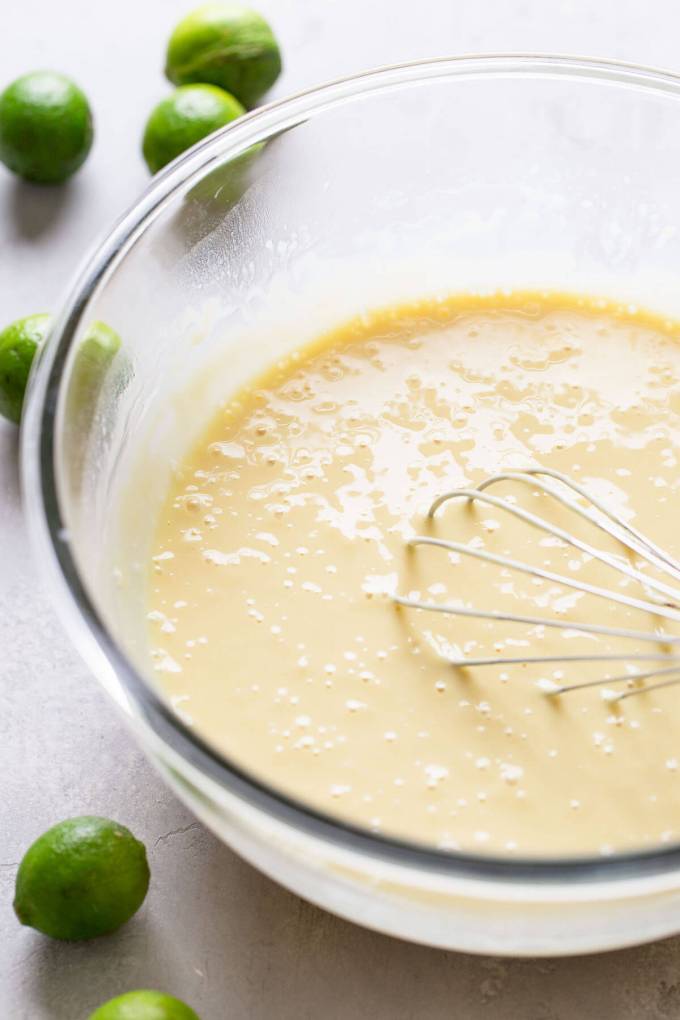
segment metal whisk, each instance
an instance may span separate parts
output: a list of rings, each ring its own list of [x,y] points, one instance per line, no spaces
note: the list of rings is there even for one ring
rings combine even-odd
[[[416,536],[408,542],[411,547],[432,546],[545,580],[663,618],[680,623],[680,563],[567,476],[544,468],[530,468],[523,471],[508,471],[489,477],[475,488],[451,490],[438,497],[429,508],[427,516],[431,520],[442,506],[454,500],[472,501],[493,506],[583,552],[640,585],[642,598],[596,585],[463,543],[425,535]],[[610,662],[667,662],[665,666],[586,682],[561,684],[550,680],[539,680],[539,687],[546,695],[555,696],[590,687],[606,687],[627,682],[627,689],[602,692],[607,701],[617,701],[642,693],[680,684],[680,657],[669,651],[660,651],[658,647],[680,645],[680,634],[612,627],[585,621],[577,622],[477,608],[449,603],[441,603],[395,594],[392,598],[399,606],[455,616],[522,624],[625,639],[645,645],[657,645],[657,651],[626,653],[474,658],[446,656],[446,660],[457,668],[527,664]],[[642,571],[625,558],[600,549],[522,507],[510,499],[494,496],[487,490],[503,481],[521,482],[554,499],[567,509],[614,539],[650,567],[677,583],[678,587]],[[631,686],[630,682],[662,678],[650,685]]]

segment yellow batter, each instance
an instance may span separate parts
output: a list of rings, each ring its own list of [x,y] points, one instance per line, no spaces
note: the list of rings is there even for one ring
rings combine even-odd
[[[357,319],[291,356],[226,403],[176,474],[157,529],[148,599],[152,661],[177,711],[226,754],[274,785],[325,810],[380,831],[444,847],[529,854],[607,852],[680,839],[680,687],[610,703],[596,687],[557,698],[545,694],[550,684],[635,672],[640,663],[459,668],[446,664],[441,655],[525,655],[642,650],[633,642],[516,625],[469,621],[394,607],[391,592],[521,613],[679,633],[680,626],[561,587],[429,548],[407,551],[406,539],[427,529],[422,517],[432,499],[449,488],[472,485],[500,470],[542,465],[570,474],[673,554],[680,555],[678,450],[680,446],[680,325],[599,301],[552,294],[514,294],[423,302]],[[603,586],[621,584],[609,568],[492,508],[455,503],[442,510],[428,532],[541,564]],[[494,490],[573,530],[574,518],[525,487],[506,483]],[[581,526],[579,534],[618,555],[621,548]]]

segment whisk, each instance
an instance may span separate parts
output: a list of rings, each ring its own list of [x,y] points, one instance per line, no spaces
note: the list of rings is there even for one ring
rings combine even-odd
[[[410,547],[433,546],[570,588],[666,619],[680,623],[680,563],[567,475],[544,468],[530,468],[520,471],[506,471],[487,478],[475,488],[454,489],[435,498],[426,515],[431,520],[444,505],[455,500],[472,501],[492,506],[515,517],[599,561],[640,586],[640,597],[607,588],[467,544],[427,535],[414,536],[409,542]],[[478,667],[526,664],[614,662],[668,663],[664,666],[580,683],[559,683],[548,679],[537,682],[540,689],[548,696],[563,695],[589,687],[607,687],[601,692],[607,701],[619,701],[642,693],[680,684],[680,657],[658,648],[680,645],[680,636],[666,632],[614,627],[586,621],[576,622],[531,615],[516,614],[395,594],[393,598],[398,606],[454,616],[559,629],[565,631],[627,639],[640,645],[656,645],[658,650],[615,653],[481,658],[446,656],[446,661],[457,667]],[[500,482],[520,482],[549,497],[619,543],[638,558],[637,563],[654,568],[664,579],[645,573],[626,558],[600,549],[507,498],[493,495],[488,490]],[[621,690],[609,690],[610,686],[625,683],[629,686]],[[653,680],[652,684],[631,686],[631,682]]]

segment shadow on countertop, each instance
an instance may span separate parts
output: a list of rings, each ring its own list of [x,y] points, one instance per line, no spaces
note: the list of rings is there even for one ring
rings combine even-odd
[[[18,506],[20,499],[20,465],[19,442],[19,430],[14,424],[0,417],[0,501],[0,524],[3,519],[3,512],[11,506]]]
[[[34,1009],[30,1020],[85,1020],[89,1012],[110,997],[135,988],[156,987],[181,997],[194,1007],[202,1020],[443,1020],[579,1020],[663,1020],[680,1017],[680,938],[600,956],[552,960],[502,960],[428,949],[364,930],[315,908],[261,876],[185,814],[184,824],[148,843],[153,879],[148,901],[138,917],[116,935],[78,946],[53,943],[29,932],[21,934],[36,943],[23,957],[33,972],[24,994]]]
[[[58,185],[37,185],[15,178],[9,191],[6,206],[6,214],[11,222],[16,236],[26,241],[37,241],[50,232],[66,214],[75,198],[75,189],[71,181]]]

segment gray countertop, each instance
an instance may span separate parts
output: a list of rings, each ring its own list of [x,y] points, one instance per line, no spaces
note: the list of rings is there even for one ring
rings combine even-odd
[[[680,1017],[680,939],[598,957],[551,961],[501,961],[425,949],[362,930],[311,907],[259,875],[206,832],[161,784],[64,637],[30,560],[20,501],[15,430],[0,422],[0,1015],[8,1020],[83,1020],[98,1003],[131,987],[160,987],[188,1000],[204,1020],[383,1020],[583,1020],[657,1020]],[[19,183],[0,167],[0,321],[53,308],[85,252],[148,181],[138,144],[147,111],[167,90],[160,71],[165,37],[192,0],[120,0],[107,6],[87,0],[16,0],[3,11],[2,79],[39,67],[61,69],[77,78],[91,97],[97,120],[97,142],[85,169],[64,189],[38,189]],[[277,96],[372,65],[440,54],[506,50],[567,52],[609,57],[680,69],[680,7],[672,0],[418,0],[264,0],[258,6],[273,20],[287,61]],[[141,913],[117,935],[86,945],[57,944],[17,925],[10,906],[17,863],[26,847],[44,828],[67,815],[102,813],[126,822],[149,847],[152,887]]]

